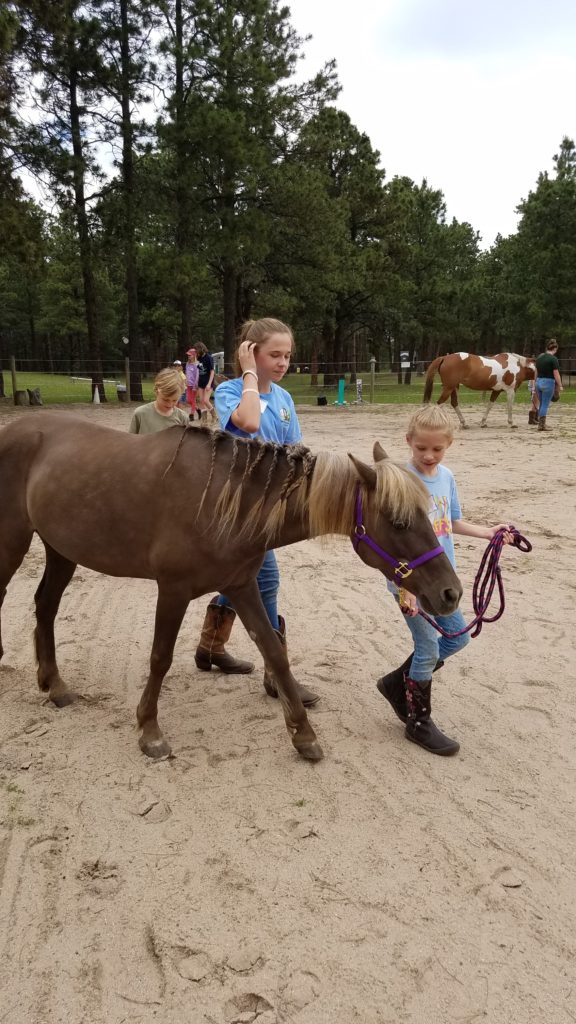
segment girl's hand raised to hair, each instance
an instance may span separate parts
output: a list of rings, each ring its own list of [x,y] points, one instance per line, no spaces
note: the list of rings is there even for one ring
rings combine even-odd
[[[238,358],[242,371],[251,370],[256,371],[256,365],[254,352],[255,346],[255,342],[243,341],[239,347],[238,352]]]

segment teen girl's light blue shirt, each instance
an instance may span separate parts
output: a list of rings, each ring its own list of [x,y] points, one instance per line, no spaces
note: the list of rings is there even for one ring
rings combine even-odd
[[[241,437],[250,437],[285,445],[293,444],[301,441],[302,435],[291,394],[276,384],[271,382],[271,392],[260,394],[261,419],[259,431],[251,434],[240,429],[231,421],[232,413],[239,407],[243,390],[243,378],[236,378],[219,384],[214,394],[214,403],[222,429]],[[250,377],[250,387],[255,382],[255,378]]]

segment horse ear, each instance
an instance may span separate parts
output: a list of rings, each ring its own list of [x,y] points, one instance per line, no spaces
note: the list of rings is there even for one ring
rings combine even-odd
[[[370,466],[362,462],[349,452],[348,456],[352,462],[359,477],[367,486],[371,490],[375,489],[377,480],[376,471]]]
[[[378,441],[375,441],[373,449],[373,454],[374,462],[378,462],[386,460],[388,456]]]

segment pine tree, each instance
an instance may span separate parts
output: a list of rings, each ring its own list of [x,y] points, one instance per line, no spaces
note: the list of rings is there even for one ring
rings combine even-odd
[[[288,23],[288,10],[273,0],[207,0],[191,4],[190,0],[176,0],[164,46],[174,63],[175,74],[167,116],[162,123],[162,139],[173,150],[176,177],[177,245],[181,276],[182,340],[191,337],[192,311],[185,306],[185,257],[192,247],[191,235],[193,224],[201,234],[200,241],[207,261],[221,285],[225,360],[230,366],[239,322],[250,314],[255,280],[260,280],[270,248],[272,223],[267,204],[275,167],[301,123],[336,92],[333,68],[330,64],[312,82],[297,86],[288,82],[294,72],[302,41]]]
[[[18,0],[13,6],[21,21],[20,43],[22,60],[27,72],[27,87],[42,118],[33,124],[21,121],[18,141],[21,158],[34,172],[47,174],[51,186],[63,206],[71,206],[74,211],[81,263],[88,344],[93,390],[98,386],[101,402],[106,400],[102,379],[102,365],[97,292],[87,187],[90,179],[99,179],[100,170],[91,150],[91,126],[86,105],[88,101],[97,102],[99,97],[98,80],[101,69],[99,50],[101,36],[98,20],[77,0],[65,0],[57,4],[47,4],[42,0]]]

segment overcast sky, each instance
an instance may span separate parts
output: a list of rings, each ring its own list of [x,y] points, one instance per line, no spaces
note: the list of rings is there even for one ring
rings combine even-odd
[[[342,91],[338,103],[380,152],[387,179],[399,173],[443,191],[450,217],[469,222],[481,234],[483,248],[491,245],[498,232],[508,236],[517,226],[516,205],[534,187],[539,171],[552,169],[552,160],[564,135],[576,137],[576,0],[287,0],[292,23],[301,35],[312,34],[314,38],[306,44],[304,70],[307,76],[332,56],[337,62]]]

